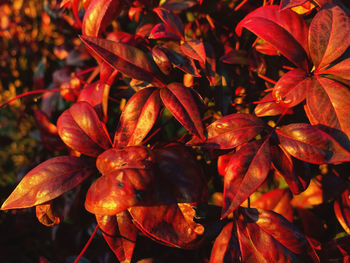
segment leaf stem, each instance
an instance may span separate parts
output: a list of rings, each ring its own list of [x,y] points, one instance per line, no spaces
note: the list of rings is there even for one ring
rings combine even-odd
[[[99,224],[97,224],[94,230],[89,239],[82,250],[78,256],[75,260],[74,263],[78,263],[81,258],[84,254],[88,247],[92,241],[93,238],[97,232],[98,228],[99,228],[98,225]]]

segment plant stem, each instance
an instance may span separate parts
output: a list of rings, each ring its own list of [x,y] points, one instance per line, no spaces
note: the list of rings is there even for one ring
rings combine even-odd
[[[74,263],[78,263],[81,258],[84,254],[88,247],[92,241],[93,238],[97,232],[98,228],[99,228],[98,225],[99,224],[97,224],[94,230],[89,239],[82,250],[78,256],[75,260]]]

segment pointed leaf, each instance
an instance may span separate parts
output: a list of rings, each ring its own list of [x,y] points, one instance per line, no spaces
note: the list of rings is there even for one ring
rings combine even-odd
[[[145,137],[152,128],[158,117],[160,110],[161,106],[161,102],[159,94],[159,90],[155,90],[152,88],[146,88],[139,91],[130,98],[128,102],[124,108],[120,118],[120,121],[117,128],[114,139],[114,147],[120,147],[140,144]]]
[[[286,107],[293,107],[297,105],[305,99],[305,91],[307,87],[307,83],[305,83],[309,80],[307,77],[307,72],[301,69],[295,69],[290,71],[281,77],[276,84],[272,92],[272,96],[278,101],[282,101]]]
[[[168,44],[164,46],[163,50],[168,57],[170,61],[173,65],[186,73],[187,73],[195,77],[200,77],[200,75],[193,60],[193,59],[183,55],[179,45],[175,43],[166,43]]]
[[[348,88],[336,81],[321,77],[317,77],[317,79],[313,79],[309,84],[307,91],[306,100],[308,109],[313,119],[309,119],[312,124],[322,124],[343,131],[350,139],[350,117],[349,119],[350,105],[349,103],[350,99],[350,92]]]
[[[350,205],[349,192],[350,191],[346,190],[341,195],[334,203],[334,211],[337,218],[339,222],[345,231],[349,234],[350,234]]]
[[[171,30],[171,31],[177,35],[181,38],[183,38],[184,34],[184,26],[181,19],[175,14],[165,8],[159,7],[154,9],[153,10],[160,18]]]
[[[114,253],[120,262],[127,263],[131,262],[132,257],[134,249],[136,242],[138,231],[136,227],[133,223],[129,212],[125,211],[112,216],[104,215],[96,215],[96,218],[98,225],[102,232],[102,234],[107,243]]]
[[[64,143],[72,149],[87,155],[90,156],[97,156],[106,149],[110,148],[111,144],[109,136],[103,123],[99,119],[97,114],[92,106],[86,102],[78,102],[62,113],[57,122],[58,133]]]
[[[181,45],[181,49],[185,55],[189,56],[190,57],[203,63],[205,63],[206,59],[206,54],[204,45],[202,41],[200,40],[193,40],[189,41],[184,41]]]
[[[272,163],[277,173],[284,177],[285,180],[293,194],[295,195],[299,194],[305,190],[310,182],[308,164],[295,159],[291,156],[284,150],[278,146],[272,146],[271,149]]]
[[[114,18],[117,17],[121,10],[121,1],[117,0],[92,0],[84,14],[84,18],[82,24],[82,32],[84,35],[96,37],[100,35]]]
[[[141,50],[129,45],[105,39],[98,38],[85,36],[81,36],[81,39],[90,50],[111,66],[122,73],[130,77],[140,80],[146,81],[151,83],[154,82],[159,83],[159,80],[153,75],[156,75],[155,71],[150,60],[146,54]]]
[[[188,249],[192,249],[199,246],[203,236],[204,231],[204,227],[194,221],[195,211],[191,205],[187,203],[178,203],[180,204],[153,206],[139,206],[131,207],[129,210],[135,224],[142,232],[156,241],[169,246]]]
[[[181,38],[178,34],[174,33],[169,26],[163,23],[158,23],[160,24],[157,24],[153,27],[151,33],[150,31],[149,38],[152,39],[167,39],[180,40]]]
[[[319,74],[329,74],[339,78],[341,82],[341,80],[350,80],[350,58],[348,58],[343,60],[329,68],[325,70],[319,72]]]
[[[227,168],[224,180],[224,198],[222,214],[222,218],[226,217],[231,213],[253,193],[265,180],[270,169],[270,152],[268,140],[260,140],[251,142],[243,146],[232,156]]]
[[[205,140],[204,131],[199,111],[194,98],[190,90],[179,83],[170,83],[167,87],[160,90],[160,95],[162,100],[164,104],[179,122],[188,130],[196,136],[201,140]]]
[[[240,250],[238,242],[235,231],[235,227],[232,221],[223,228],[219,235],[216,239],[212,248],[210,259],[209,263],[240,262],[239,257],[240,259]]]
[[[207,127],[208,139],[204,143],[200,143],[200,141],[196,138],[195,138],[186,144],[193,145],[200,144],[206,147],[220,149],[231,149],[236,147],[252,139],[262,131],[266,127],[264,123],[258,118],[253,115],[249,114],[243,114],[237,113],[228,115],[214,122]]]
[[[313,126],[303,123],[296,123],[284,126],[276,130],[279,139],[282,147],[290,154],[295,157],[304,161],[317,164],[332,163],[350,161],[349,142],[346,138],[338,136],[330,131],[328,131],[320,126]]]
[[[310,55],[317,71],[321,69],[342,55],[349,46],[350,44],[350,17],[337,5],[330,5],[318,12],[310,24],[309,37],[309,41]]]
[[[42,163],[37,166],[24,176],[24,177],[4,203],[1,208],[2,210],[9,209],[25,208],[35,206],[44,203],[53,199],[72,189],[78,185],[94,172],[93,166],[88,162],[77,157],[69,156],[58,156],[50,159]]]
[[[283,101],[282,101],[278,103],[276,102],[276,98],[273,98],[272,93],[268,93],[267,95],[263,97],[260,103],[255,107],[254,111],[255,115],[259,117],[270,116],[274,116],[279,115],[286,111],[287,107],[284,107]]]
[[[287,58],[296,65],[308,71],[308,47],[307,43],[308,27],[306,23],[301,16],[290,10],[289,9],[280,11],[278,6],[274,5],[269,5],[257,9],[249,14],[240,22],[236,28],[236,33],[241,36],[242,28],[244,27],[272,45],[276,49],[282,53]]]
[[[243,262],[311,262],[311,258],[315,262],[319,262],[319,259],[303,234],[290,222],[280,215],[271,211],[259,209],[253,209],[241,208],[242,214],[239,218],[237,224],[238,239],[240,244],[242,259]]]

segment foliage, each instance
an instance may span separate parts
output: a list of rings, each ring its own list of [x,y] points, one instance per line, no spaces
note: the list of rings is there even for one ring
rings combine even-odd
[[[51,31],[47,35],[46,55],[35,63],[32,90],[24,89],[19,97],[43,93],[40,105],[30,105],[40,138],[38,164],[26,174],[2,205],[1,210],[35,208],[37,218],[42,224],[57,229],[71,223],[77,229],[90,229],[96,226],[91,238],[100,230],[103,238],[120,262],[136,262],[150,258],[156,262],[327,262],[347,262],[349,257],[350,211],[348,168],[350,159],[350,86],[349,69],[350,23],[349,10],[342,2],[329,0],[231,1],[166,0],[162,1],[142,0],[63,0],[45,3],[42,17],[43,29]],[[80,261],[87,245],[78,257],[67,254],[56,260]],[[8,29],[2,36],[7,45],[12,45],[9,36],[17,34]],[[156,241],[162,249],[157,252],[147,250]],[[1,107],[14,102],[7,95]],[[90,257],[108,262],[101,254]],[[15,71],[21,69],[21,62],[13,62],[18,68],[10,68]],[[90,213],[86,221],[80,221],[86,214]],[[5,2],[3,13],[10,7]],[[54,57],[48,58],[52,48]],[[29,48],[38,48],[35,42]],[[61,23],[65,26],[53,28]]]

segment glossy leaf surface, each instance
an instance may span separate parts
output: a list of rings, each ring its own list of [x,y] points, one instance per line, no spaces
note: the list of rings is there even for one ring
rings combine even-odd
[[[78,102],[60,115],[57,122],[58,133],[64,143],[72,149],[87,155],[90,156],[96,156],[105,150],[111,147],[110,138],[104,125],[99,118],[93,107],[88,102]]]
[[[46,226],[53,226],[58,224],[62,221],[63,217],[58,214],[54,209],[53,204],[52,202],[47,202],[49,203],[46,203],[39,205],[36,206],[36,216],[39,222]]]
[[[190,90],[179,83],[170,83],[167,87],[160,90],[160,96],[164,104],[179,122],[188,130],[203,141],[205,139],[204,132],[200,115],[196,102]]]
[[[270,169],[270,164],[271,160],[268,140],[254,141],[241,147],[232,157],[226,169],[226,174],[224,180],[224,198],[222,214],[222,218],[226,217],[231,213],[253,193],[265,180]]]
[[[308,69],[308,57],[307,53],[308,49],[307,41],[308,31],[308,27],[303,18],[287,8],[287,10],[280,11],[278,6],[272,5],[270,6],[261,7],[250,13],[240,22],[236,28],[236,33],[241,36],[242,28],[244,27],[271,44],[275,48],[279,51],[287,58],[296,65],[306,70]]]
[[[283,217],[276,213],[269,211],[258,209],[241,209],[242,213],[237,222],[237,231],[241,250],[242,262],[303,262],[302,259],[312,262],[307,254],[311,254],[314,262],[318,262],[318,258],[312,249],[304,235],[291,223]],[[264,243],[260,241],[264,239]]]
[[[272,93],[268,93],[267,95],[262,98],[261,103],[260,103],[255,107],[254,112],[258,117],[270,116],[274,116],[279,115],[286,111],[288,109],[283,105],[283,101],[280,102],[282,103],[277,103],[275,98],[272,95]]]
[[[85,44],[92,52],[96,54],[107,63],[114,68],[124,74],[133,78],[149,82],[159,82],[154,75],[155,75],[155,72],[149,58],[144,52],[139,49],[129,45],[105,39],[98,38],[85,36],[81,36],[82,40]]]
[[[102,215],[96,215],[96,220],[104,238],[120,262],[126,263],[131,261],[134,249],[136,242],[138,231],[133,223],[131,218],[129,212],[125,211],[112,216]]]
[[[150,169],[152,165],[152,157],[150,152],[147,148],[140,146],[128,146],[130,147],[125,147],[121,149],[112,148],[107,150],[98,156],[96,161],[96,165],[100,173],[104,175],[117,170],[126,168],[139,169]]]
[[[181,45],[181,49],[185,55],[189,56],[190,57],[203,63],[205,63],[206,59],[206,53],[204,45],[202,41],[198,40],[193,40],[189,41],[186,41]]]
[[[86,196],[85,205],[86,210],[94,214],[107,215],[113,215],[122,212],[128,208],[137,204],[142,200],[144,194],[147,190],[150,179],[149,177],[150,171],[142,169],[120,169],[102,176],[93,183],[89,189]]]
[[[272,96],[278,101],[282,101],[285,106],[290,107],[294,107],[305,99],[305,91],[307,88],[307,84],[306,82],[310,80],[306,78],[308,73],[301,69],[295,69],[290,71],[281,77],[276,84],[272,92]]]
[[[28,173],[25,176],[20,182],[15,189],[3,204],[1,208],[2,210],[9,209],[13,209],[30,207],[44,203],[53,199],[72,189],[78,185],[94,172],[93,166],[88,162],[76,157],[70,156],[61,156],[52,158],[38,165]]]
[[[318,12],[310,24],[309,41],[310,55],[317,71],[321,69],[342,55],[349,46],[350,40],[350,18],[338,5],[329,5]]]
[[[184,26],[181,19],[175,14],[165,8],[159,7],[153,10],[160,18],[172,31],[174,33],[180,37],[181,38],[183,38],[184,32]]]
[[[200,141],[196,138],[195,138],[187,144],[191,145],[200,144],[206,147],[220,149],[229,149],[234,148],[252,139],[262,131],[266,126],[261,120],[254,116],[249,114],[243,114],[237,113],[228,115],[214,122],[207,127],[207,139],[204,143],[200,143]]]
[[[87,10],[85,11],[84,18],[82,24],[82,33],[87,36],[92,36],[96,37],[100,35],[105,29],[108,25],[118,14],[121,10],[121,1],[117,0],[92,0],[88,6]]]
[[[195,211],[191,205],[187,203],[178,203],[180,204],[153,206],[141,206],[131,207],[129,210],[134,222],[139,229],[148,236],[157,241],[169,246],[189,249],[197,247],[200,243],[204,232],[204,227],[194,221]]]
[[[160,110],[161,106],[161,102],[159,94],[159,91],[152,88],[146,88],[139,91],[130,98],[128,102],[124,108],[122,113],[120,119],[114,138],[114,147],[122,147],[128,145],[137,145],[141,143],[148,133],[152,128],[158,117]]]
[[[307,93],[306,102],[307,100],[307,106],[312,116],[310,120],[311,124],[322,124],[343,131],[350,139],[350,120],[349,116],[350,108],[350,104],[348,103],[350,100],[350,92],[348,88],[338,82],[323,77],[319,77],[313,80],[308,88]]]
[[[345,231],[349,234],[350,232],[350,205],[349,192],[350,191],[346,190],[341,195],[334,203],[334,211],[337,218],[339,222]]]
[[[284,126],[277,130],[278,137],[282,146],[288,153],[297,158],[308,162],[317,164],[341,162],[350,160],[349,144],[347,138],[335,137],[324,128],[303,123],[296,123]]]
[[[174,33],[167,25],[163,23],[158,23],[160,24],[156,24],[152,29],[149,36],[150,39],[170,39],[179,40],[181,39],[178,34]]]

